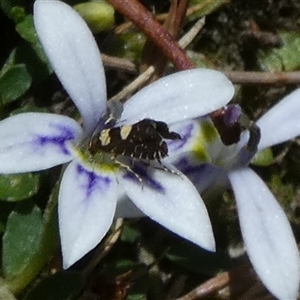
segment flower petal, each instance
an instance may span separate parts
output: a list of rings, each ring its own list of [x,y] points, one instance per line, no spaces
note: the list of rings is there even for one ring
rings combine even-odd
[[[227,171],[223,169],[210,164],[206,164],[196,163],[192,160],[191,161],[187,155],[186,157],[183,157],[175,163],[176,168],[177,168],[189,178],[196,188],[201,195],[205,195],[205,199],[214,195],[220,195],[229,185]]]
[[[219,135],[215,127],[211,121],[208,117],[203,117],[195,119],[179,122],[174,124],[169,127],[169,130],[178,133],[182,139],[172,140],[167,140],[168,152],[168,156],[165,161],[171,162],[183,156],[189,155],[190,156],[194,156],[194,160],[198,163],[206,162],[207,163],[214,162],[214,160],[219,160],[220,152],[224,151],[224,147],[220,140]]]
[[[61,82],[78,108],[84,120],[84,127],[87,132],[93,131],[106,107],[106,91],[105,76],[99,51],[93,36],[88,27],[81,17],[70,7],[64,3],[59,1],[51,1],[37,0],[34,5],[34,22],[40,40],[51,64]]]
[[[116,205],[117,196],[116,181],[113,173],[109,173],[97,174],[84,168],[83,166],[74,161],[67,168],[62,179],[59,195],[59,222],[64,268],[68,268],[82,257],[99,243],[109,229],[112,223]]]
[[[297,136],[300,135],[300,89],[298,89],[286,97],[272,108],[257,121],[257,125],[260,127],[261,133],[261,139],[258,148],[260,150],[276,144],[281,143]]]
[[[215,110],[227,104],[231,99],[234,93],[234,88],[231,82],[221,73],[213,70],[205,69],[195,69],[191,70],[183,71],[165,77],[155,82],[144,88],[125,103],[123,113],[121,118],[123,122],[132,124],[146,118],[162,121],[170,124],[188,119],[199,117]]]
[[[182,174],[172,174],[163,170],[153,170],[150,174],[147,170],[143,175],[143,183],[139,182],[136,178],[128,175],[119,178],[119,182],[123,185],[127,194],[139,209],[152,219],[175,233],[192,242],[210,251],[215,251],[215,243],[211,225],[206,208],[199,194],[190,181]]]
[[[74,142],[82,135],[82,129],[73,119],[63,116],[53,114],[39,113],[23,113],[6,119],[0,122],[0,173],[17,173],[34,171],[46,169],[69,161],[73,158],[69,150],[69,143]]]
[[[298,291],[300,278],[299,271],[299,256],[297,246],[289,223],[284,212],[272,194],[262,180],[249,168],[245,168],[230,172],[229,176],[234,192],[237,204],[241,229],[249,257],[256,271],[265,285],[274,295],[280,299],[296,299]]]

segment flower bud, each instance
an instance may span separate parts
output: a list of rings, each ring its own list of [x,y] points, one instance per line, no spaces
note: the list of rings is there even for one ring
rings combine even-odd
[[[76,5],[74,8],[82,17],[86,21],[92,32],[97,33],[111,28],[114,24],[114,8],[108,4],[104,0],[99,2],[87,2]]]

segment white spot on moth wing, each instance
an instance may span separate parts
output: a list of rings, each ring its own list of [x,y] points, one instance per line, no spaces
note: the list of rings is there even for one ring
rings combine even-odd
[[[102,146],[106,146],[110,144],[111,140],[109,133],[110,130],[103,130],[100,135],[99,139],[101,143]]]
[[[124,125],[126,126],[122,126],[120,131],[120,135],[122,139],[122,140],[126,140],[130,133],[132,129],[132,126],[127,125],[129,126]]]

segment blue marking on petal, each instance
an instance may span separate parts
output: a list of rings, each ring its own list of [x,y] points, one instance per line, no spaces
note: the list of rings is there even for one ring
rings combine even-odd
[[[77,163],[76,170],[78,174],[81,177],[79,181],[79,182],[83,182],[80,187],[86,191],[86,199],[90,199],[89,198],[94,191],[100,192],[101,194],[105,193],[110,186],[111,182],[112,182],[111,178],[103,176],[101,176],[93,172],[89,171],[82,166],[78,164]]]
[[[128,171],[127,170],[123,176],[126,179],[131,179],[129,180],[139,181],[138,176],[142,180],[140,184],[142,189],[144,185],[155,190],[163,194],[165,193],[165,190],[162,184],[161,184],[152,177],[151,174],[153,172],[153,168],[152,170],[150,165],[148,168],[141,165],[142,164],[135,163],[135,165],[131,168],[132,172]]]
[[[172,152],[173,151],[177,150],[183,147],[192,136],[192,132],[194,128],[194,124],[190,123],[185,127],[185,131],[179,133],[181,137],[181,139],[179,140],[166,140],[166,142],[169,150],[170,149],[172,148]]]
[[[208,171],[212,166],[208,164],[193,164],[186,158],[182,158],[175,164],[176,168],[177,168],[188,177],[197,177],[202,176],[204,172]]]
[[[74,140],[75,138],[74,132],[69,129],[71,128],[61,125],[62,124],[52,123],[54,124],[49,124],[49,127],[52,128],[56,129],[55,133],[51,135],[47,135],[43,136],[41,135],[37,135],[36,139],[34,140],[34,144],[38,145],[36,146],[44,147],[48,145],[52,145],[57,146],[57,148],[61,150],[63,154],[69,155],[70,153],[66,146],[66,142]]]
[[[211,188],[212,192],[215,188],[219,189],[219,187],[225,188],[228,184],[227,174],[225,170],[207,163],[199,164],[194,164],[186,158],[183,158],[177,162],[175,166],[183,173],[187,176],[196,187],[200,193],[201,193]]]
[[[194,164],[190,162],[187,158],[182,158],[175,164],[176,168],[177,168],[184,174],[195,184],[199,184],[199,182],[203,182],[204,186],[206,182],[210,182],[212,178],[213,179],[214,179],[216,175],[215,173],[217,169],[220,173],[220,169],[215,167],[210,164],[205,163],[201,164]]]

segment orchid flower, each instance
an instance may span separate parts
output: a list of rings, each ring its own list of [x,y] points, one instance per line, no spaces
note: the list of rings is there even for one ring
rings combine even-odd
[[[248,165],[256,152],[285,141],[300,135],[300,88],[284,99],[260,118],[256,124],[260,129],[261,138],[256,148],[249,146],[249,132],[245,131],[241,134],[240,141],[230,146],[225,146],[222,142],[212,120],[208,117],[191,120],[172,125],[170,129],[179,133],[183,139],[179,141],[168,142],[169,152],[168,162],[173,164],[192,180],[200,193],[207,193],[231,184],[235,196],[242,235],[249,258],[261,280],[271,293],[280,299],[296,299],[300,283],[299,268],[300,263],[298,249],[288,220],[284,212],[266,185]],[[228,123],[238,119],[241,112],[237,106],[228,106]]]
[[[0,173],[5,174],[37,171],[47,169],[57,165],[68,163],[62,176],[58,200],[59,224],[64,268],[68,268],[98,244],[108,231],[115,216],[131,217],[141,212],[180,236],[210,251],[215,251],[215,244],[209,218],[204,204],[195,187],[184,175],[175,170],[177,174],[161,169],[140,166],[143,171],[143,179],[142,183],[125,167],[119,164],[107,153],[101,153],[94,156],[89,153],[89,144],[93,136],[104,128],[107,109],[105,76],[99,51],[92,35],[83,19],[69,6],[58,1],[37,0],[34,5],[34,21],[38,36],[46,54],[55,72],[81,114],[83,126],[67,116],[43,113],[23,113],[8,118],[0,122]],[[228,103],[234,92],[233,86],[225,76],[213,70],[196,69],[170,75],[146,87],[125,103],[123,112],[118,123],[113,126],[131,125],[146,118],[171,124],[204,115]],[[121,200],[129,198],[132,202],[128,203]]]

